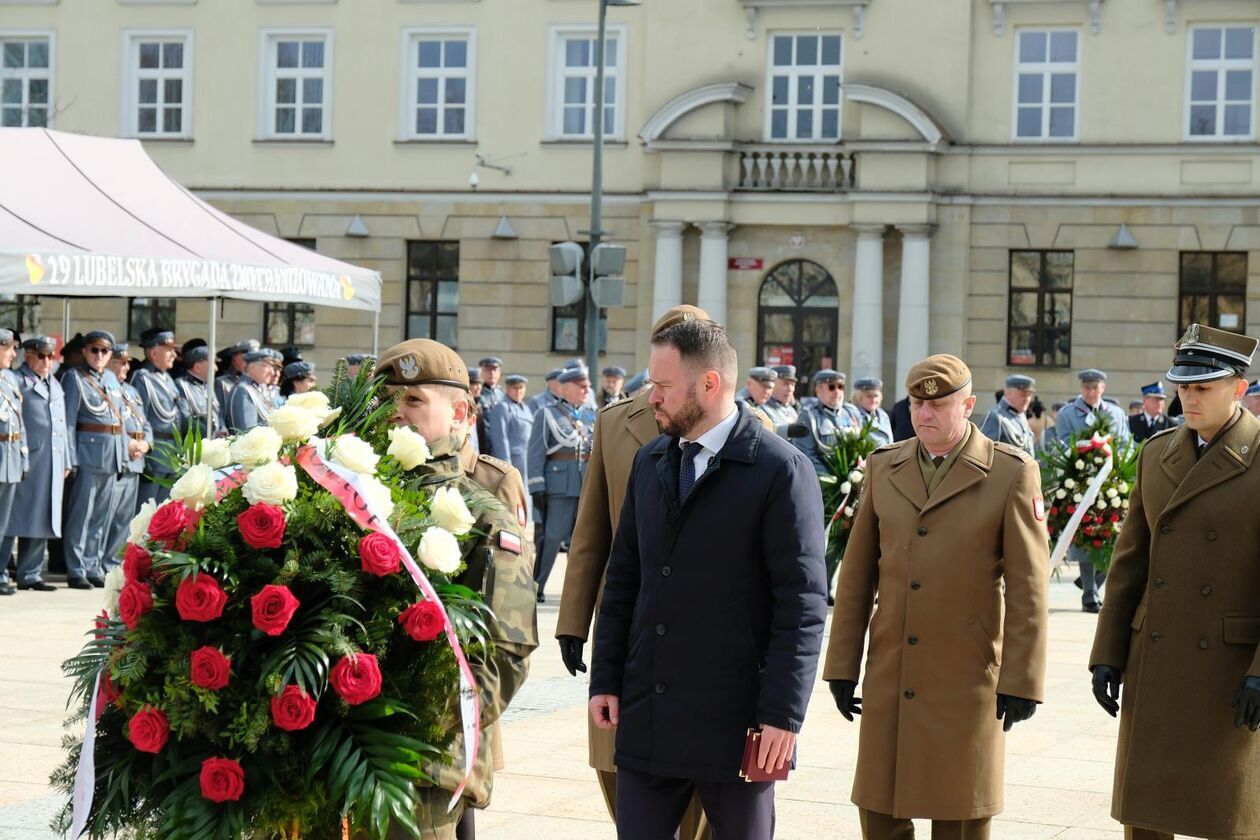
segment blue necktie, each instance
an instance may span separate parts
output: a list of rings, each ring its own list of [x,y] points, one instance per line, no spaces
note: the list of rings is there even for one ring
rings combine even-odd
[[[680,505],[685,502],[695,482],[695,457],[703,447],[700,443],[693,442],[683,443],[683,453],[680,467],[679,480],[679,501]]]

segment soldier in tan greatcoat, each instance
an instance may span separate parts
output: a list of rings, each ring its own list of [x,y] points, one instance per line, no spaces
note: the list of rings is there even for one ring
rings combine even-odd
[[[1140,455],[1130,508],[1114,553],[1090,661],[1096,699],[1111,714],[1121,713],[1111,813],[1131,840],[1171,840],[1173,834],[1222,840],[1255,840],[1260,837],[1260,521],[1255,504],[1260,495],[1260,421],[1237,405],[1247,388],[1245,375],[1257,345],[1257,339],[1193,324],[1179,343],[1168,380],[1177,384],[1186,424],[1150,437]]]
[[[932,819],[934,840],[982,840],[989,837],[989,819],[1003,807],[1004,732],[1031,715],[1043,697],[1047,631],[1048,545],[1037,463],[1020,449],[988,440],[968,419],[974,406],[970,371],[960,359],[940,354],[913,366],[906,380],[916,437],[878,449],[869,459],[867,481],[839,575],[831,634],[823,673],[844,716],[863,715],[853,795],[866,840],[908,840],[915,835],[911,818]],[[855,696],[868,624],[870,640],[862,698]],[[880,606],[871,618],[876,595]]]

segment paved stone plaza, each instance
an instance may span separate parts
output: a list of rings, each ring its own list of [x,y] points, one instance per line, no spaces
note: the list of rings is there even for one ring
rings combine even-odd
[[[1064,581],[1052,584],[1046,705],[1008,737],[1005,812],[994,824],[994,840],[1113,840],[1123,835],[1107,814],[1117,725],[1094,704],[1085,667],[1095,618],[1079,611],[1079,595],[1065,571]],[[497,776],[492,809],[477,816],[481,840],[612,840],[615,836],[586,758],[585,681],[570,678],[563,668],[553,639],[557,608],[553,602],[540,608],[539,627],[544,643],[532,661],[531,679],[507,715],[504,736],[507,768]],[[49,840],[54,836],[46,826],[60,803],[47,786],[48,773],[60,762],[60,742],[67,684],[60,674],[59,663],[79,649],[92,614],[100,610],[100,593],[61,589],[53,594],[25,593],[0,601],[0,637],[5,643],[5,664],[0,679],[0,840]],[[835,710],[825,684],[818,684],[799,752],[800,768],[778,790],[778,838],[860,838],[856,809],[848,802],[857,746],[858,726],[845,721]]]

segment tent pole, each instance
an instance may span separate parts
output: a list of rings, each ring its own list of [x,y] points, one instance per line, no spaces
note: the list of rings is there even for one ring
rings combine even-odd
[[[63,298],[62,339],[63,346],[70,338],[69,334],[70,314],[70,297]]]
[[[374,356],[379,356],[379,332],[380,312],[378,308],[374,313],[372,352]]]
[[[214,389],[215,372],[215,359],[217,358],[216,337],[218,306],[218,298],[209,298],[210,315],[209,326],[209,356],[208,371],[206,383],[207,395],[207,438],[213,438],[215,433]]]

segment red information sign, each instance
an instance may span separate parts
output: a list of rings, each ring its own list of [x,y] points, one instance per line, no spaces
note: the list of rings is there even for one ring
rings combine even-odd
[[[763,259],[754,257],[730,257],[728,260],[728,270],[738,271],[753,270],[763,270]]]

